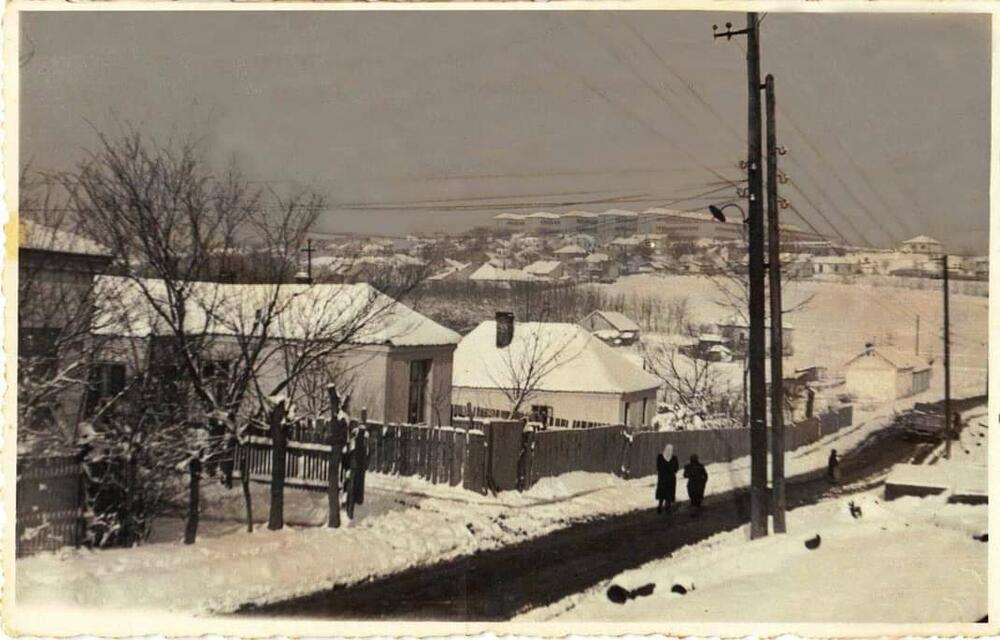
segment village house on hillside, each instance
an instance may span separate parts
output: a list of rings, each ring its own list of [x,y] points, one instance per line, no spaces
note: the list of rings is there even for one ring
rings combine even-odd
[[[606,343],[617,346],[625,346],[633,344],[639,339],[640,331],[639,325],[621,313],[613,311],[595,310],[580,320],[579,324]]]
[[[485,321],[463,338],[455,352],[453,384],[453,404],[502,412],[512,409],[512,396],[526,395],[519,412],[523,415],[545,415],[571,424],[574,420],[589,423],[643,425],[649,423],[656,411],[657,394],[661,381],[590,334],[582,326],[566,323],[546,323],[528,322],[515,324],[513,338],[508,346],[499,348],[496,321]]]
[[[943,246],[941,242],[931,237],[924,235],[920,235],[902,242],[900,246],[901,251],[907,253],[914,253],[925,254],[933,256],[941,256],[944,252]]]
[[[223,372],[240,354],[238,337],[255,327],[255,312],[274,298],[277,285],[277,313],[269,332],[270,341],[291,348],[342,329],[350,339],[326,360],[327,369],[348,392],[355,407],[368,409],[368,415],[376,421],[441,424],[449,421],[453,353],[461,336],[372,288],[369,284],[253,285],[194,282],[190,302],[186,308],[186,331],[209,340],[210,367]],[[129,379],[175,335],[156,314],[140,287],[144,288],[156,299],[167,294],[162,280],[135,281],[121,277],[103,276],[97,278],[96,289],[111,291],[113,295],[97,295],[95,332],[115,338],[104,345],[97,367],[107,370],[102,376],[117,384],[98,391],[110,397],[122,390]],[[285,375],[281,349],[273,348],[257,373],[265,392]],[[93,409],[103,398],[90,397],[87,405]]]
[[[563,262],[556,260],[538,260],[524,267],[523,271],[530,275],[541,279],[550,280],[557,280],[563,277],[566,273],[565,267]]]
[[[717,325],[718,334],[725,339],[727,347],[735,354],[744,354],[749,344],[749,324],[738,316],[732,316]],[[783,355],[787,357],[794,354],[794,327],[787,323],[782,323],[782,347]],[[766,351],[770,354],[770,318],[765,320],[765,329]]]
[[[892,349],[867,345],[864,351],[844,364],[845,384],[847,392],[860,399],[883,402],[890,401],[923,392],[929,388],[931,377],[931,369],[928,363],[915,356],[902,353]]]

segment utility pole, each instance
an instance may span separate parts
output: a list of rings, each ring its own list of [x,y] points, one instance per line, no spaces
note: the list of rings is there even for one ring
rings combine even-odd
[[[943,255],[941,259],[943,272],[943,292],[944,298],[943,302],[944,320],[944,370],[945,380],[944,431],[946,440],[945,451],[945,458],[950,460],[952,432],[951,399],[950,372],[950,345],[949,300],[948,255]]]
[[[767,438],[766,423],[767,401],[765,358],[765,301],[763,203],[760,63],[759,58],[758,14],[749,11],[745,30],[732,31],[731,23],[726,23],[727,31],[713,35],[730,39],[735,35],[747,35],[748,143],[749,212],[748,216],[749,238],[749,343],[751,481],[750,535],[753,540],[768,534],[767,481]]]
[[[314,251],[312,238],[308,238],[306,247],[301,249],[302,252],[307,254],[307,273],[310,284],[313,282],[312,271],[312,258]]]
[[[771,512],[774,533],[786,533],[785,510],[786,505],[784,468],[785,446],[783,415],[784,400],[783,385],[783,355],[782,312],[779,209],[777,186],[778,182],[774,79],[769,73],[765,79],[765,107],[767,126],[766,142],[767,148],[767,215],[768,237],[768,264],[770,315],[771,365],[771,429],[772,443],[771,454],[772,471]]]
[[[919,356],[920,332],[920,317],[918,314],[916,317],[916,326],[915,349],[915,355]]]

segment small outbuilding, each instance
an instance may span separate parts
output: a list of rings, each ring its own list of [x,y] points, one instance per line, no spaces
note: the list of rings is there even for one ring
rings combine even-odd
[[[595,310],[580,320],[579,324],[592,333],[606,342],[617,346],[634,344],[639,339],[640,331],[639,325],[620,312],[600,310]]]
[[[864,351],[844,364],[845,385],[848,392],[858,398],[879,401],[890,401],[920,393],[928,389],[931,377],[931,368],[927,362],[915,356],[901,353],[893,349],[876,347],[868,344]]]

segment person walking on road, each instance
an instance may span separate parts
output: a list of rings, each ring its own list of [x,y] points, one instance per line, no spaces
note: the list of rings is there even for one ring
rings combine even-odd
[[[830,483],[835,484],[839,483],[840,477],[840,472],[839,461],[837,456],[837,452],[834,448],[830,454],[828,460],[827,476]]]
[[[700,463],[696,454],[693,454],[684,469],[684,477],[688,479],[687,486],[687,490],[690,502],[691,515],[694,517],[700,512],[708,477],[705,467]]]
[[[664,509],[669,514],[675,501],[676,487],[676,474],[679,469],[679,462],[673,451],[673,445],[667,444],[657,458],[657,481],[655,498],[658,502],[657,512],[661,513]]]

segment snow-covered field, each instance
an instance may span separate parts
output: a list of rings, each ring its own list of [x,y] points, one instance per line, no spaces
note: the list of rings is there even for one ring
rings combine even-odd
[[[785,308],[790,308],[809,298],[808,304],[786,316],[785,322],[793,327],[794,354],[786,362],[786,368],[818,365],[837,369],[847,360],[863,350],[865,341],[873,339],[878,343],[912,353],[916,348],[918,315],[920,328],[919,351],[921,356],[935,358],[934,382],[940,385],[942,374],[943,345],[941,340],[943,325],[942,295],[940,291],[892,288],[865,283],[843,284],[813,281],[791,282],[783,292]],[[984,389],[987,360],[988,298],[953,293],[950,301],[952,344],[953,381]],[[714,323],[732,314],[731,310],[719,304],[723,297],[711,279],[705,276],[687,275],[640,274],[621,278],[615,284],[595,285],[617,294],[655,296],[665,300],[687,298],[692,321],[699,324]]]
[[[748,543],[746,528],[720,534],[671,556],[623,573],[592,589],[522,615],[519,621],[598,621],[857,622],[975,622],[987,613],[987,544],[976,538],[987,531],[987,505],[948,504],[948,494],[927,498],[904,497],[887,503],[880,488],[863,494],[826,501],[788,513],[788,534],[771,536]],[[986,469],[985,417],[966,429],[948,461],[934,454],[927,460],[946,474],[953,469]],[[617,604],[608,599],[607,591],[613,584],[630,591],[651,583],[656,585],[652,594]],[[804,543],[819,535],[819,547],[811,550]],[[686,588],[684,595],[671,591],[676,583]],[[852,516],[851,503],[861,511]]]
[[[195,545],[181,545],[179,528],[168,526],[158,534],[163,542],[130,549],[95,551],[66,549],[19,560],[16,566],[16,599],[22,614],[37,606],[60,606],[70,609],[122,609],[203,613],[232,611],[243,604],[276,601],[530,539],[579,521],[653,506],[654,477],[628,481],[604,474],[573,473],[543,480],[525,493],[509,492],[484,496],[411,478],[370,475],[365,505],[359,507],[354,520],[340,530],[325,529],[325,494],[288,490],[285,495],[289,526],[275,533],[258,526],[251,535],[241,527],[242,507],[239,488],[224,493],[220,488],[206,489],[204,534]],[[924,395],[872,412],[857,411],[854,425],[788,455],[788,475],[823,468],[830,447],[846,452],[892,419],[893,413],[929,396]],[[727,463],[709,465],[709,494],[747,485],[749,473],[747,457]],[[268,503],[264,485],[255,487],[254,509],[259,518],[265,516]]]

